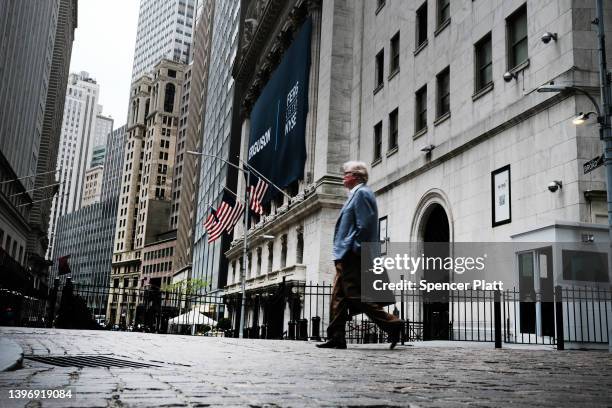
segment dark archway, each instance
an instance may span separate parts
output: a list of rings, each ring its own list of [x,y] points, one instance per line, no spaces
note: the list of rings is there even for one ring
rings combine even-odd
[[[433,257],[438,257],[445,258],[450,256],[450,230],[448,217],[443,207],[439,204],[432,204],[426,213],[423,229],[424,254],[426,258]],[[447,341],[450,337],[448,292],[435,291],[437,292],[423,293],[423,340],[429,340],[442,339]],[[447,270],[433,266],[424,270],[424,278],[429,282],[449,282],[449,274]]]

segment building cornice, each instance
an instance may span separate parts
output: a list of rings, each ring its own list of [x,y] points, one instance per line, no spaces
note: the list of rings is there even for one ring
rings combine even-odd
[[[293,203],[289,206],[284,206],[278,209],[276,214],[266,217],[264,221],[258,224],[248,232],[249,245],[250,249],[254,248],[266,242],[262,235],[273,235],[285,231],[290,227],[297,224],[310,215],[323,209],[330,209],[339,210],[344,204],[346,197],[332,192],[337,189],[336,183],[322,182],[318,184],[319,188],[304,197],[296,196]],[[243,239],[241,238],[232,242],[232,246],[225,254],[228,259],[236,258],[242,255],[242,245]],[[332,181],[333,177],[328,177],[328,181]]]
[[[261,6],[264,0],[253,0],[246,11],[241,26],[240,52],[231,73],[243,91],[244,96],[241,107],[243,116],[248,116],[252,107],[268,80],[270,75],[279,64],[286,49],[291,45],[294,35],[308,15],[308,10],[314,7],[320,7],[321,0],[297,0],[291,1],[267,0],[265,7]],[[250,30],[254,31],[250,36]]]

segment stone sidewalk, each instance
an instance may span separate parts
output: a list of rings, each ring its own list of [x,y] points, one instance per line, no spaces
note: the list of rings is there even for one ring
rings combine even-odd
[[[115,332],[12,328],[0,328],[0,336],[8,337],[22,346],[25,355],[106,355],[133,361],[148,362],[159,366],[150,368],[92,368],[56,367],[25,359],[21,370],[0,373],[0,407],[114,407],[295,406],[332,406],[497,407],[513,406],[524,407],[603,407],[612,405],[612,356],[607,352],[559,351],[541,347],[494,350],[493,344],[449,342],[445,344],[416,343],[390,350],[384,345],[349,345],[349,350],[318,350],[313,343],[294,341],[248,340]],[[9,399],[9,389],[71,389],[72,399],[21,400]]]

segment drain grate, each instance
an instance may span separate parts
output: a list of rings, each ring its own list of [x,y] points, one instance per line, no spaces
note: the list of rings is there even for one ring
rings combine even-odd
[[[105,368],[114,367],[144,368],[149,367],[160,367],[156,365],[125,360],[105,356],[95,355],[63,356],[45,356],[27,355],[23,358],[30,360],[46,364],[63,367],[107,367]]]

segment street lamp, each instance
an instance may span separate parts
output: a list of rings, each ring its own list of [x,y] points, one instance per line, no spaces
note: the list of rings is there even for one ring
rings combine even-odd
[[[584,112],[580,112],[572,121],[573,124],[578,126],[584,124],[587,119],[589,119],[590,116],[594,114],[597,115],[597,113],[592,111],[585,113]]]
[[[249,198],[249,194],[250,176],[251,172],[248,168],[246,169],[240,167],[218,156],[203,153],[195,151],[187,151],[187,154],[190,154],[204,157],[208,157],[220,160],[229,165],[246,174],[247,179],[246,181],[244,197],[245,208],[244,215],[244,228],[243,249],[243,253],[241,269],[241,310],[239,328],[239,338],[243,338],[245,307],[245,288],[246,266],[248,247],[247,241],[248,233]]]

